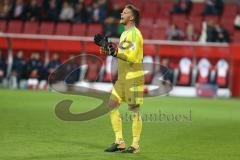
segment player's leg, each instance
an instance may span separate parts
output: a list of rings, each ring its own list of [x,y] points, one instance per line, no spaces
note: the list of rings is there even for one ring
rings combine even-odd
[[[142,120],[140,112],[140,106],[138,103],[137,105],[133,104],[135,105],[130,105],[128,106],[129,110],[133,112],[132,123],[132,128],[133,140],[131,146],[127,148],[127,149],[122,152],[124,153],[138,153],[140,150],[139,144],[140,140],[140,137],[142,129]]]
[[[111,122],[113,129],[113,130],[115,134],[115,143],[121,143],[123,142],[122,127],[122,121],[121,116],[119,110],[119,105],[121,105],[117,102],[113,100],[110,100],[109,103],[109,107],[114,108],[114,109],[110,111],[110,116]]]
[[[129,83],[129,86],[126,86],[125,99],[127,100],[125,100],[128,104],[128,109],[131,111],[133,111],[133,116],[132,121],[133,119],[132,126],[132,130],[133,138],[132,145],[125,150],[124,153],[136,153],[140,151],[139,142],[142,129],[142,120],[140,112],[140,104],[144,103],[143,102],[143,82],[141,81],[136,81],[138,82]]]
[[[113,130],[115,134],[115,141],[110,147],[105,150],[107,152],[113,152],[126,149],[125,148],[125,144],[123,139],[122,130],[122,121],[121,116],[119,111],[119,107],[122,100],[122,94],[121,87],[119,83],[116,83],[114,86],[111,96],[109,101],[108,106],[111,110],[110,113],[110,117]]]
[[[139,108],[140,108],[140,105],[135,105],[137,106],[129,106],[130,110],[132,110],[134,112],[133,115],[132,129],[133,139],[132,144],[131,146],[135,148],[139,148],[140,134],[141,136],[142,126],[142,119]]]

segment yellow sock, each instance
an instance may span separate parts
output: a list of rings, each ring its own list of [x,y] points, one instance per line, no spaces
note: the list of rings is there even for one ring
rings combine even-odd
[[[119,144],[123,142],[122,129],[122,120],[120,116],[119,109],[117,108],[115,109],[114,109],[110,112],[110,116],[113,129],[115,133],[115,143],[118,143]]]
[[[142,120],[141,116],[139,112],[135,112],[133,118],[132,126],[132,130],[133,138],[132,147],[137,148],[139,148],[140,134],[141,134],[142,126]]]

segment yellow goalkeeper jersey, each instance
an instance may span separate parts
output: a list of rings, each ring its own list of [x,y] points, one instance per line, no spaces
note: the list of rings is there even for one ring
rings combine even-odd
[[[128,81],[128,80],[132,79],[136,79],[136,77],[142,77],[139,79],[142,79],[144,74],[142,60],[143,62],[143,39],[140,31],[134,26],[128,30],[123,32],[121,35],[118,50],[118,80]]]

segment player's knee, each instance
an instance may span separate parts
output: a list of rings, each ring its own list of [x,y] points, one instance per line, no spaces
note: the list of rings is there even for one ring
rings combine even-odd
[[[131,111],[135,112],[139,112],[140,105],[138,104],[136,105],[128,105],[128,110]]]
[[[114,100],[109,100],[108,105],[109,108],[112,109],[117,108],[119,106],[119,102],[118,102]]]

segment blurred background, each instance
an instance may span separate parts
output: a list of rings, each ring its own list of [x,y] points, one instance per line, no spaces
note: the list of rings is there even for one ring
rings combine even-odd
[[[159,83],[159,79],[170,82],[175,86],[169,95],[195,97],[195,96],[214,97],[223,97],[240,96],[240,6],[239,1],[207,0],[97,0],[2,0],[0,3],[0,86],[4,88],[38,90],[49,90],[47,80],[48,76],[59,66],[65,61],[78,55],[81,55],[81,61],[70,64],[67,72],[75,70],[69,77],[67,83],[78,85],[83,85],[94,88],[110,91],[112,86],[111,82],[117,79],[116,60],[111,57],[101,57],[104,63],[100,63],[96,56],[85,56],[88,54],[99,56],[99,49],[93,42],[93,36],[97,33],[103,33],[112,38],[118,38],[124,30],[123,26],[119,25],[120,14],[125,5],[131,3],[138,7],[141,13],[141,19],[138,26],[143,35],[144,41],[144,62],[152,65],[144,66],[149,72],[145,76],[145,93],[149,94],[153,86]],[[169,70],[166,75],[162,73],[161,68],[158,64],[168,67]],[[113,39],[113,41],[118,41],[118,39]],[[83,65],[86,67],[79,67]]]

